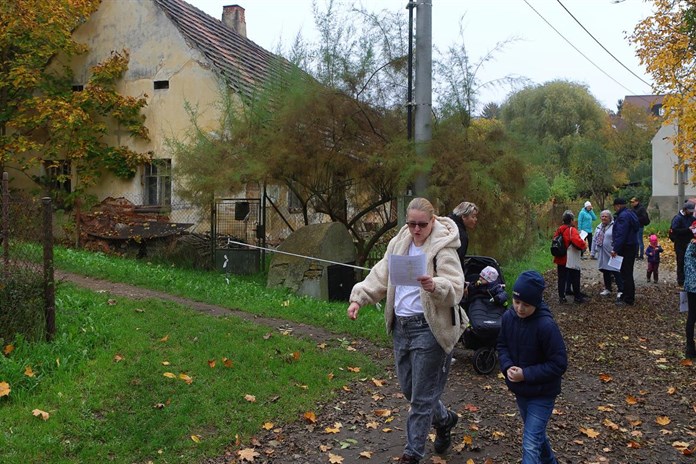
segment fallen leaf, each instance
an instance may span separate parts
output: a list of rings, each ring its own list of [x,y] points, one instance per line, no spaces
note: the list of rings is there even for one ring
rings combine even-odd
[[[361,369],[359,368],[361,367],[349,367],[351,366],[347,367],[348,371],[352,372],[359,373]]]
[[[317,348],[321,349],[323,349],[321,350],[326,349],[327,345],[326,343],[319,343],[318,345],[317,343]]]
[[[31,366],[26,366],[25,368],[24,375],[28,377],[34,377],[35,375],[35,374],[32,369]]]
[[[658,416],[656,419],[656,423],[663,426],[668,425],[670,422],[671,424],[671,419],[669,417],[665,416]]]
[[[391,410],[385,409],[378,409],[374,411],[376,416],[381,417],[389,417],[391,414]]]
[[[229,368],[233,367],[233,363],[232,360],[225,357],[223,357],[222,360],[225,367]]]
[[[608,406],[598,406],[597,410],[604,412],[611,412],[615,410],[612,407]]]
[[[346,385],[345,384],[342,388],[343,391],[348,392],[352,392],[352,389]]]
[[[631,440],[627,443],[627,447],[635,449],[640,449],[641,447],[641,446],[638,442]]]
[[[162,361],[161,364],[165,366],[169,366],[171,363],[168,361]]]
[[[329,433],[336,434],[340,432],[340,427],[327,427],[324,429],[325,433]]]
[[[14,350],[15,349],[14,345],[10,344],[9,344],[4,347],[3,352],[5,356],[9,356]]]
[[[638,399],[631,395],[627,395],[626,400],[625,400],[627,404],[632,405],[634,405],[638,403]]]
[[[117,304],[117,300],[113,299],[108,299],[107,302],[108,305],[115,305]]]
[[[164,374],[163,372],[163,376],[174,379],[176,378],[176,375],[173,373],[169,372],[165,372]]]
[[[139,308],[135,308],[134,311],[138,313],[143,313],[146,311],[143,309]]]
[[[11,390],[11,389],[8,383],[6,382],[0,382],[0,397],[7,396],[10,394]]]
[[[384,381],[379,379],[372,378],[371,380],[374,385],[378,387],[383,387],[384,385]]]
[[[215,368],[216,366],[216,360],[214,359],[210,360],[208,360],[208,364],[210,368]]]
[[[329,463],[334,464],[340,464],[343,462],[343,458],[340,456],[336,454],[329,453]]]
[[[169,335],[165,335],[165,336],[158,340],[161,342],[167,342],[169,338]]]
[[[263,429],[267,430],[271,430],[274,428],[274,424],[271,422],[265,422],[262,426]]]
[[[617,424],[610,420],[605,418],[602,422],[603,425],[613,430],[618,430],[619,428],[619,426]]]
[[[117,363],[122,361],[125,358],[120,354],[118,353],[114,355],[113,360],[113,361]]]
[[[332,464],[339,464],[343,463],[344,458],[339,455],[334,455],[336,454],[329,453],[329,463]]]
[[[430,462],[434,464],[447,464],[447,461],[442,458],[439,456],[432,456]]]
[[[245,400],[249,402],[256,402],[256,397],[253,395],[246,394],[244,397]]]
[[[383,427],[382,432],[387,433],[393,432],[392,431],[392,429],[390,428],[384,428]]]
[[[326,452],[332,449],[332,446],[328,445],[320,445],[319,448],[322,452]]]
[[[676,393],[677,389],[674,387],[670,386],[667,390],[667,393],[670,395],[672,395]]]
[[[329,373],[327,376],[328,380],[333,380],[334,376],[334,374],[333,373]]]
[[[363,451],[359,453],[359,457],[362,458],[371,459],[373,454],[373,452],[369,451]]]
[[[689,367],[693,365],[693,361],[690,359],[684,359],[680,361],[680,363],[682,366]]]
[[[585,428],[581,427],[579,431],[590,438],[595,438],[600,435],[600,433],[590,428]]]
[[[49,419],[49,413],[46,412],[38,409],[34,409],[32,412],[33,415],[37,417],[39,417],[45,421]]]
[[[612,376],[611,376],[607,374],[600,374],[599,377],[601,381],[605,383],[609,382],[613,380]]]
[[[296,351],[292,353],[292,357],[294,361],[298,361],[300,359],[301,355],[302,354],[298,351]]]
[[[193,380],[191,377],[183,373],[180,373],[179,375],[179,379],[184,380],[188,385],[192,384]]]
[[[371,429],[377,429],[379,425],[379,423],[375,421],[371,421],[366,423],[366,428]]]
[[[202,437],[199,435],[191,435],[190,437],[192,441],[194,441],[196,443],[200,443]]]
[[[504,437],[505,437],[505,433],[500,431],[493,431],[492,436],[494,440],[498,440]]]
[[[479,409],[480,408],[476,406],[471,404],[466,404],[464,407],[464,409],[470,412],[477,412]]]
[[[246,448],[241,450],[237,451],[237,455],[242,461],[253,462],[255,458],[261,455],[257,452],[256,452],[254,448]]]
[[[304,413],[303,417],[307,422],[314,423],[316,422],[316,416],[314,412],[308,411]]]

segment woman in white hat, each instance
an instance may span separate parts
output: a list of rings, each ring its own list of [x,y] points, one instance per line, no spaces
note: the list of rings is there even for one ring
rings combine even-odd
[[[587,250],[591,253],[592,249],[592,241],[593,223],[597,218],[597,217],[593,210],[593,207],[590,201],[586,201],[583,208],[578,215],[578,223],[577,227],[579,231],[584,231],[587,233],[586,240],[588,246]],[[584,255],[584,252],[581,254]]]

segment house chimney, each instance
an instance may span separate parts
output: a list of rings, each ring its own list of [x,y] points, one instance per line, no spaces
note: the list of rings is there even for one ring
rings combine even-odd
[[[244,37],[246,37],[246,25],[244,12],[245,12],[244,8],[238,5],[226,5],[228,6],[223,6],[222,21],[225,25],[229,27]]]

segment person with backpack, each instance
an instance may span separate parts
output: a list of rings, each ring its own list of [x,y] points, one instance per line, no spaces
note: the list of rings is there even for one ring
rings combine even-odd
[[[650,224],[650,219],[646,207],[641,204],[639,199],[635,196],[631,198],[630,203],[633,210],[637,217],[640,224],[640,227],[637,234],[638,251],[637,260],[644,260],[644,243],[643,239],[644,231],[644,227]]]
[[[615,212],[615,216],[613,230],[613,243],[611,257],[621,256],[622,260],[620,268],[620,273],[623,280],[624,290],[622,296],[616,300],[616,304],[620,306],[625,305],[633,305],[635,301],[635,295],[634,266],[638,247],[637,240],[637,235],[640,224],[638,218],[633,210],[626,208],[627,203],[624,198],[619,197],[614,200],[613,204]]]
[[[585,250],[587,246],[585,241],[581,238],[580,233],[577,228],[573,226],[574,215],[572,211],[567,210],[563,213],[561,226],[555,232],[553,238],[562,237],[566,253],[563,255],[554,256],[553,261],[557,265],[558,279],[558,294],[560,304],[567,303],[566,294],[566,285],[569,281],[574,297],[575,303],[581,304],[587,302],[587,297],[580,290],[580,277],[581,261],[580,252]]]

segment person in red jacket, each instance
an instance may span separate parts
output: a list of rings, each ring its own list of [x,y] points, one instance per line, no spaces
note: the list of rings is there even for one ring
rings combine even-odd
[[[563,213],[561,226],[555,231],[554,236],[562,235],[564,244],[567,248],[567,252],[565,256],[554,256],[554,262],[557,266],[558,276],[558,294],[560,303],[567,303],[566,296],[566,284],[568,283],[573,293],[575,302],[581,304],[587,302],[587,297],[580,291],[580,285],[581,251],[585,250],[587,245],[577,228],[573,225],[574,215],[572,211],[568,210]]]

